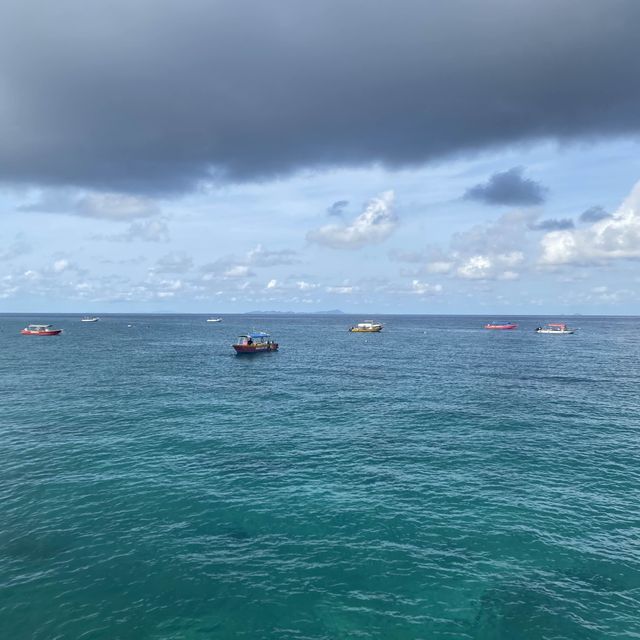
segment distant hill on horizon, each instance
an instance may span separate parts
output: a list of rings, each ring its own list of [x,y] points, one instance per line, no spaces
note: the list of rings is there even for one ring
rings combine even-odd
[[[259,310],[250,311],[243,314],[246,315],[345,315],[344,311],[337,309],[321,311],[304,311],[300,312],[292,311]]]

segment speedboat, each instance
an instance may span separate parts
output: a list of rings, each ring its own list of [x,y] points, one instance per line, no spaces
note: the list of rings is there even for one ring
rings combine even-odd
[[[218,323],[222,321],[222,319],[220,318],[208,318],[206,321],[206,322],[211,323]]]
[[[249,354],[272,351],[277,351],[279,346],[278,343],[271,340],[269,334],[262,332],[254,332],[241,335],[239,336],[237,342],[232,345],[237,354]]]
[[[493,322],[485,325],[484,329],[501,330],[513,330],[517,329],[517,324],[510,322]]]
[[[99,319],[98,317],[86,316],[82,318],[81,317],[81,322],[84,322],[91,323],[99,321]]]
[[[59,335],[62,331],[62,329],[56,329],[51,325],[31,324],[21,330],[21,334],[24,335],[52,336]]]
[[[544,334],[567,335],[575,333],[576,329],[568,327],[568,325],[563,323],[549,323],[549,324],[536,328],[535,333]]]
[[[383,328],[383,324],[369,320],[357,324],[349,329],[349,332],[380,332]]]

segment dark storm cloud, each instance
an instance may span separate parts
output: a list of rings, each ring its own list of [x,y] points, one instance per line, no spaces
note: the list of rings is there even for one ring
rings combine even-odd
[[[475,200],[485,204],[527,206],[541,204],[545,198],[546,188],[536,181],[523,177],[523,168],[515,167],[510,170],[493,174],[486,183],[478,184],[466,191],[464,198],[470,200]]]
[[[348,0],[249,2],[234,0],[118,0],[91,2],[35,0],[4,4],[0,26],[0,178],[5,183],[73,185],[116,191],[169,191],[189,188],[203,176],[226,180],[266,179],[302,168],[383,164],[393,168],[534,139],[566,140],[637,133],[640,128],[640,37],[640,3],[635,0],[509,0],[377,0]]]
[[[610,217],[610,215],[603,207],[599,206],[594,206],[589,208],[582,213],[579,218],[581,222],[590,223],[599,221]]]
[[[573,220],[568,218],[564,218],[560,219],[547,219],[536,222],[529,225],[529,229],[548,232],[549,231],[554,231],[567,230],[575,228],[575,224]]]
[[[336,216],[340,217],[344,213],[344,209],[349,205],[349,200],[340,200],[335,202],[327,208],[328,215],[332,216]]]

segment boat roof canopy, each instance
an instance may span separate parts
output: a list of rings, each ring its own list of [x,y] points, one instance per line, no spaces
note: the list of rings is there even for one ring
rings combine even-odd
[[[50,327],[53,325],[47,324],[30,324],[29,327],[42,329],[44,328],[45,329]]]
[[[253,339],[258,338],[264,338],[269,337],[269,334],[268,334],[264,332],[253,332],[248,334],[244,334],[238,337],[245,337]]]

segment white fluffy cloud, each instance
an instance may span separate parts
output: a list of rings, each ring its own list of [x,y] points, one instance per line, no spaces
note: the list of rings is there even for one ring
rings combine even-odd
[[[518,273],[510,269],[518,266],[524,262],[525,257],[522,251],[512,251],[505,253],[488,253],[484,255],[480,254],[467,257],[459,257],[458,266],[455,273],[458,277],[465,279],[493,279],[512,280],[518,278]]]
[[[124,237],[125,241],[132,241],[139,240],[147,242],[168,242],[170,238],[169,229],[165,221],[161,219],[154,219],[140,222],[132,223],[129,228]]]
[[[428,283],[422,282],[417,279],[412,280],[412,292],[417,295],[423,296],[428,295],[437,295],[443,291],[442,285],[438,284],[433,285]]]
[[[515,280],[531,260],[527,257],[531,253],[530,222],[535,219],[536,215],[516,211],[502,216],[494,222],[478,225],[453,236],[448,250],[432,248],[422,254],[394,252],[392,258],[399,261],[413,263],[422,262],[422,267],[414,272],[415,277],[422,274],[437,275],[445,275],[466,280]]]
[[[226,278],[245,278],[253,275],[250,270],[248,266],[244,265],[237,265],[231,267],[224,271],[223,276]]]
[[[69,269],[70,265],[69,261],[65,259],[59,259],[54,262],[52,267],[54,272],[60,273]]]
[[[541,251],[540,264],[545,265],[584,264],[597,264],[616,259],[640,259],[640,182],[637,182],[630,194],[614,214],[597,221],[585,228],[552,232],[545,234],[541,241]]]
[[[398,220],[393,211],[394,191],[386,191],[370,201],[363,212],[350,224],[331,224],[312,231],[307,234],[308,240],[319,244],[338,249],[357,249],[369,244],[380,243],[389,237],[397,227]]]
[[[282,250],[272,251],[265,249],[260,243],[256,247],[248,252],[246,258],[246,263],[251,266],[256,267],[261,267],[285,265],[289,265],[298,262],[297,256],[297,252],[292,250]]]
[[[351,294],[358,291],[358,287],[345,285],[343,286],[329,286],[325,289],[327,293],[346,295]]]
[[[81,275],[86,273],[86,270],[81,268],[75,263],[65,258],[59,258],[54,260],[50,267],[45,270],[48,275],[65,274],[63,275],[69,276],[72,274]]]
[[[468,258],[462,260],[455,273],[462,278],[469,279],[483,279],[489,277],[493,264],[492,260],[487,255],[473,255]]]
[[[202,266],[201,270],[207,273],[208,279],[212,279],[217,275],[227,279],[253,277],[255,274],[252,269],[293,264],[299,262],[298,253],[292,250],[282,250],[270,251],[259,244],[243,256],[229,255],[220,258],[214,262],[208,263]]]
[[[317,288],[318,286],[317,284],[302,280],[300,280],[295,283],[297,288],[301,291],[309,291]]]
[[[114,242],[135,242],[140,241],[144,242],[165,243],[169,242],[170,238],[169,228],[164,218],[156,218],[131,223],[125,232],[113,234],[100,234],[92,236],[92,240],[104,240]]]

